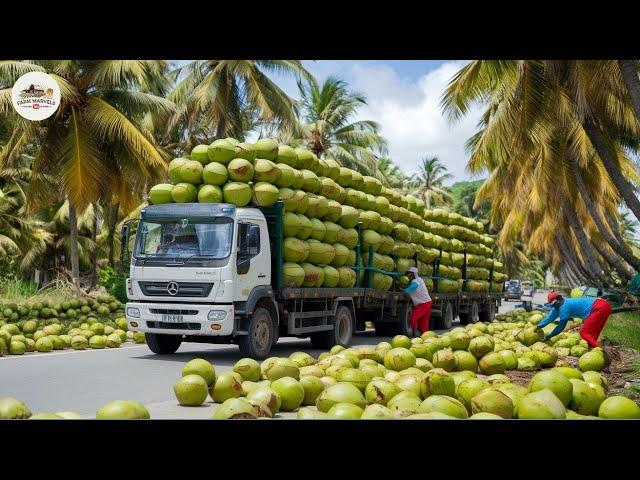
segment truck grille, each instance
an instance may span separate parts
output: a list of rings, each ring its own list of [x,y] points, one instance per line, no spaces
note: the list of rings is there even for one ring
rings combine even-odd
[[[213,287],[214,283],[184,282],[156,282],[140,281],[139,285],[142,291],[145,296],[161,296],[184,297],[207,297],[210,293]],[[177,284],[177,293],[173,295],[169,295],[169,290],[170,284]]]
[[[196,315],[198,314],[198,310],[192,310],[170,309],[165,309],[153,308],[148,311],[153,314],[158,314],[181,315]]]
[[[147,327],[150,328],[166,329],[187,330],[201,330],[201,324],[197,323],[177,323],[167,322],[151,321],[147,321]]]

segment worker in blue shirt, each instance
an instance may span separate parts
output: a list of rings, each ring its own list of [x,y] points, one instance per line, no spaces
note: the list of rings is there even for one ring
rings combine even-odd
[[[598,338],[607,321],[612,309],[609,303],[605,300],[601,298],[592,298],[586,297],[566,299],[556,291],[551,291],[547,296],[548,306],[552,308],[544,320],[538,323],[537,328],[542,328],[557,319],[559,319],[558,325],[544,338],[546,340],[557,335],[563,331],[567,323],[570,319],[575,317],[584,319],[580,332],[580,336],[588,343],[590,347],[595,347],[598,343]]]

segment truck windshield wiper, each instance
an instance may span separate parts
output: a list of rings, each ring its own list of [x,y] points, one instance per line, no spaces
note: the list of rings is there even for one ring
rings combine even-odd
[[[182,262],[177,261],[172,263],[167,263],[166,266],[181,266],[185,265],[188,261],[194,257],[198,256],[198,254],[195,254],[191,255],[182,260]]]

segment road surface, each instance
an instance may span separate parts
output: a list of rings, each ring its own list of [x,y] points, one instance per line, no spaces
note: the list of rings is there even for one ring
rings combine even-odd
[[[174,355],[156,355],[150,352],[146,346],[127,343],[118,349],[92,350],[81,351],[67,350],[48,353],[33,353],[22,356],[0,356],[0,398],[11,396],[23,400],[34,413],[64,411],[74,411],[88,418],[94,418],[96,410],[107,402],[118,399],[137,400],[146,405],[154,418],[210,418],[214,407],[210,404],[201,408],[178,407],[171,385],[180,377],[183,364],[195,357],[205,358],[215,366],[217,372],[229,371],[241,355],[236,345],[183,344]],[[272,356],[286,356],[296,351],[305,351],[315,357],[323,351],[314,349],[308,339],[283,338],[273,347]],[[372,330],[354,336],[353,345],[375,345],[390,338],[376,336]],[[514,308],[515,302],[504,302],[500,312]],[[541,299],[536,298],[536,303],[542,303]],[[284,417],[296,416],[287,413]]]

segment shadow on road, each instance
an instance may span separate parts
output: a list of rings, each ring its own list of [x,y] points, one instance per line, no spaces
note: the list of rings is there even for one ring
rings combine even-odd
[[[184,363],[194,358],[203,358],[217,365],[233,366],[241,357],[238,347],[234,344],[225,345],[213,344],[183,343],[176,353],[171,355],[157,355],[150,352],[131,357],[138,360],[171,361]],[[287,337],[280,340],[277,344],[273,346],[270,355],[276,357],[285,357],[296,351],[303,351],[315,357],[327,350],[315,349],[309,339],[300,339]],[[351,346],[370,345],[374,346],[381,342],[389,342],[391,337],[376,336],[374,329],[353,335]],[[442,329],[435,332],[441,333]],[[454,323],[454,327],[459,325]]]

